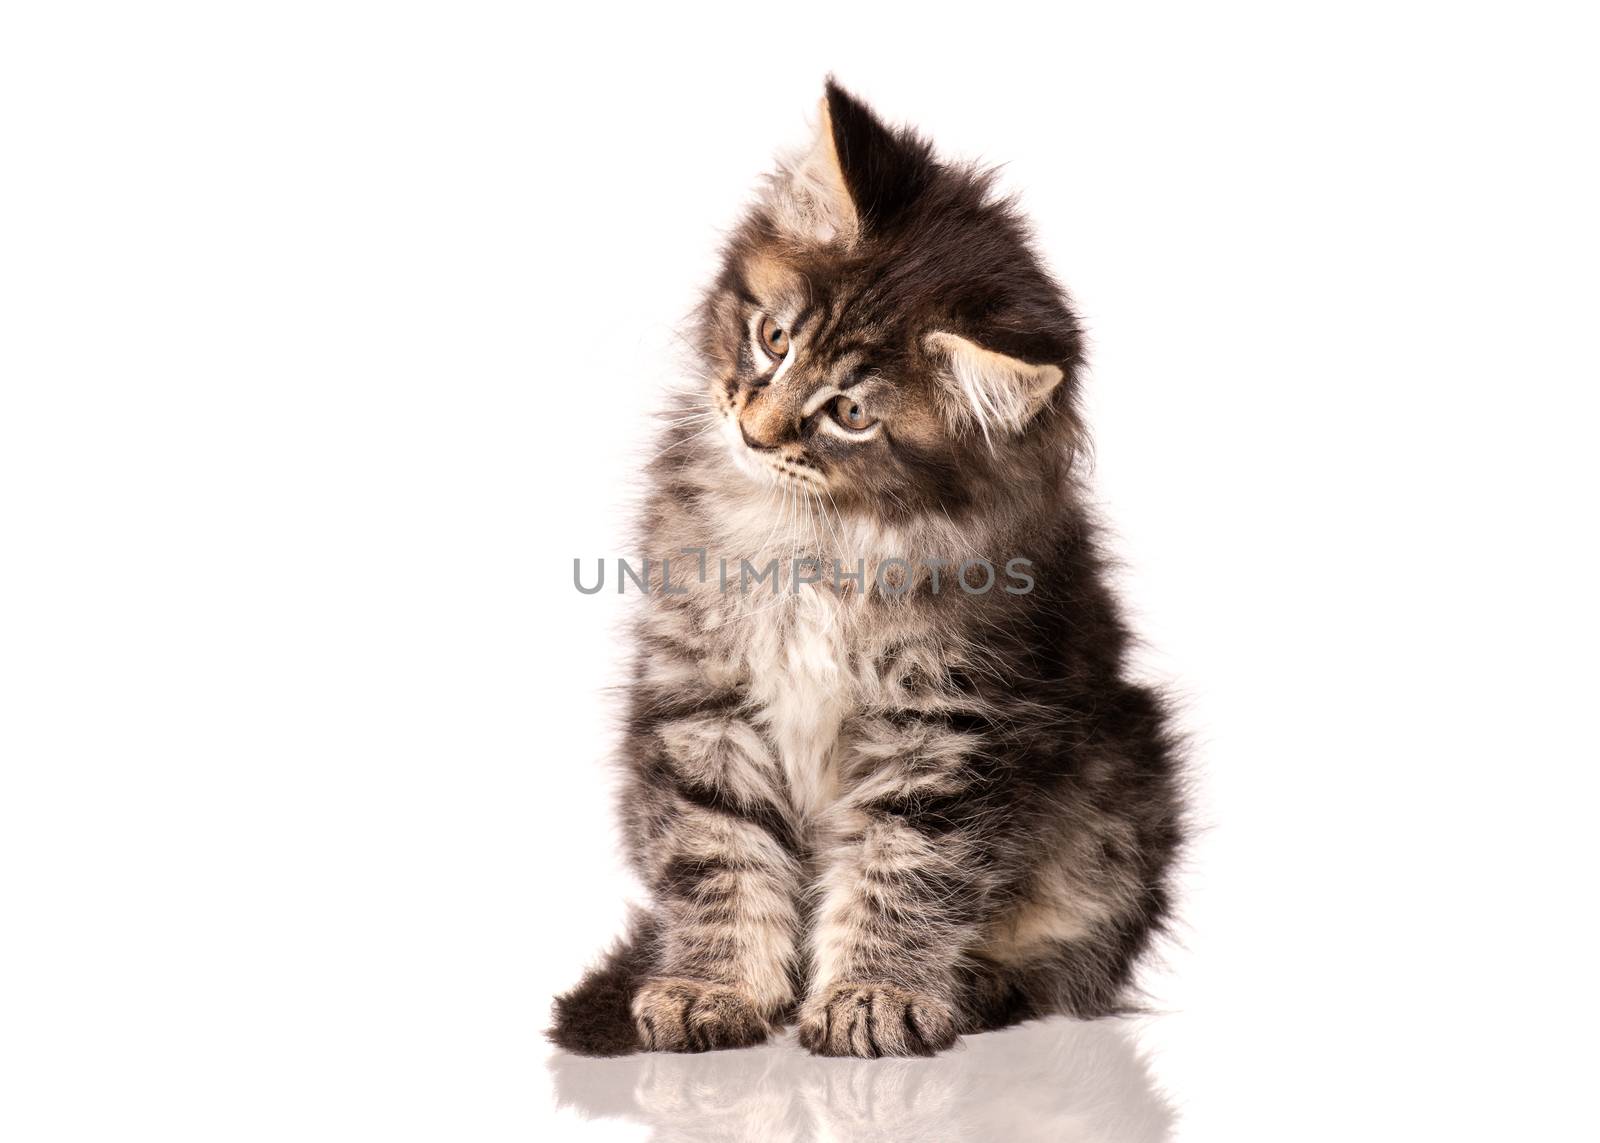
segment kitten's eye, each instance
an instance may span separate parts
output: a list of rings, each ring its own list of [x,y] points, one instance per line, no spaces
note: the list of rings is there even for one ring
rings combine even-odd
[[[862,431],[869,428],[876,423],[875,418],[871,417],[861,403],[848,395],[842,395],[833,401],[830,409],[835,420],[843,427],[853,431]]]
[[[781,359],[787,354],[789,347],[789,336],[787,331],[779,326],[772,317],[763,317],[760,328],[760,339],[764,348],[774,359]]]

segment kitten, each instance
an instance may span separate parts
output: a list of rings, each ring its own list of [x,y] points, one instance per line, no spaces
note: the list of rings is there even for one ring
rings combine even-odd
[[[623,751],[623,819],[632,861],[654,898],[620,946],[555,1004],[554,1041],[573,1052],[694,1051],[756,1044],[787,1022],[815,1054],[864,1057],[933,1054],[966,1034],[1056,1012],[1091,1018],[1124,1010],[1132,970],[1169,911],[1169,873],[1182,833],[1174,741],[1159,697],[1126,677],[1127,634],[1108,586],[1075,464],[1085,440],[1075,410],[1083,338],[1062,291],[1030,250],[1026,224],[978,170],[941,161],[916,133],[889,128],[830,79],[814,144],[782,164],[732,238],[697,323],[704,384],[680,399],[654,462],[642,531],[650,591],[639,621]]]

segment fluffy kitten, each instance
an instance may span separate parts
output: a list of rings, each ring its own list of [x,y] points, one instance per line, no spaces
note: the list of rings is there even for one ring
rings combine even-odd
[[[944,162],[912,131],[887,129],[862,103],[829,82],[814,145],[782,165],[731,240],[698,322],[704,386],[680,399],[653,465],[642,539],[651,589],[639,619],[625,737],[622,809],[631,858],[654,900],[614,951],[555,1006],[554,1040],[574,1052],[691,1051],[756,1044],[787,1022],[813,1053],[867,1057],[934,1053],[965,1034],[1055,1012],[1090,1018],[1122,1010],[1133,967],[1169,910],[1169,871],[1182,834],[1173,742],[1159,697],[1125,677],[1128,635],[1109,589],[1073,462],[1084,440],[1074,409],[1083,342],[1063,292],[1030,251],[1025,224],[979,170]]]

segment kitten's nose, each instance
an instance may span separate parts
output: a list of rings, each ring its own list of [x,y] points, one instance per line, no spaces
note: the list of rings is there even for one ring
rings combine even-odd
[[[772,450],[797,434],[798,419],[792,395],[785,392],[775,392],[769,389],[754,397],[746,405],[739,418],[740,431],[746,445],[753,449]]]
[[[752,438],[741,420],[739,423],[739,429],[743,440],[746,446],[754,450],[770,450],[776,447],[776,445],[763,444]]]

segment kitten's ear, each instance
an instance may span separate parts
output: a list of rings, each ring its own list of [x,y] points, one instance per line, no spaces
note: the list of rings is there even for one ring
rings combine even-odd
[[[809,242],[853,242],[859,232],[860,222],[846,183],[834,141],[834,131],[829,103],[825,97],[820,104],[815,132],[809,148],[782,161],[770,204],[779,227],[796,239]]]
[[[949,371],[940,377],[954,398],[957,420],[976,424],[988,440],[993,429],[1016,434],[1041,410],[1064,376],[1062,369],[1052,364],[1034,364],[985,348],[952,332],[934,331],[924,336],[923,346],[935,359],[943,362]]]
[[[929,182],[935,168],[930,146],[909,131],[892,131],[883,124],[866,105],[847,92],[830,77],[826,83],[824,103],[831,124],[833,147],[842,177],[863,229],[888,228]]]
[[[865,105],[828,79],[819,108],[817,128],[809,148],[783,164],[773,204],[778,224],[794,237],[807,241],[851,243],[864,231],[887,226],[921,190],[934,170],[930,147],[907,132],[894,133],[882,124]]]

